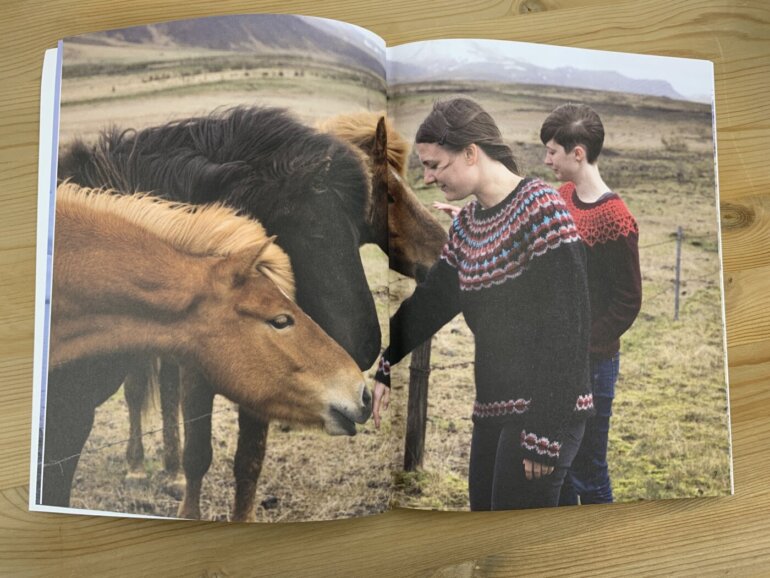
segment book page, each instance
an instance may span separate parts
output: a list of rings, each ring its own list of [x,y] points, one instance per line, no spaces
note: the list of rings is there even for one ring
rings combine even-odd
[[[387,335],[387,256],[374,240],[371,210],[374,173],[366,144],[333,134],[330,125],[352,116],[355,128],[370,140],[386,107],[385,52],[383,40],[362,28],[331,20],[291,15],[240,15],[171,22],[102,32],[66,39],[61,50],[61,102],[46,112],[59,114],[58,178],[86,187],[110,188],[122,195],[139,192],[193,205],[221,202],[239,212],[238,218],[258,220],[290,262],[300,314],[271,316],[272,331],[308,331],[318,339],[301,341],[292,366],[306,390],[273,389],[263,375],[279,363],[282,344],[267,340],[254,361],[265,360],[252,374],[231,375],[243,358],[222,361],[201,350],[205,335],[158,352],[155,332],[135,333],[105,352],[103,343],[35,376],[41,411],[36,420],[31,510],[271,522],[337,519],[383,512],[390,502],[390,438],[371,424],[370,373]],[[160,384],[160,397],[136,404],[128,391],[148,381]],[[65,389],[97,406],[70,408],[62,398]],[[173,385],[182,375],[181,402],[164,400],[167,382]],[[193,495],[183,472],[193,469],[200,493]],[[129,246],[138,269],[146,262],[147,252]],[[58,443],[85,427],[86,442]],[[302,413],[309,400],[323,400],[325,409]],[[129,426],[129,403],[141,417],[132,431]],[[81,279],[89,296],[101,280]],[[54,259],[75,248],[62,244],[54,249]],[[259,346],[233,336],[232,347]],[[265,311],[260,309],[241,319],[248,325]],[[35,361],[45,363],[46,348],[41,344]],[[239,428],[238,398],[246,404]],[[223,369],[221,380],[209,377],[217,366]],[[175,364],[179,357],[190,360],[193,368]],[[230,350],[224,340],[219,350],[224,359]],[[287,306],[278,295],[269,307]],[[57,278],[53,277],[53,304],[57,298]],[[62,333],[54,315],[52,331]],[[101,370],[110,379],[92,379]],[[148,274],[162,274],[157,265]]]
[[[711,62],[486,40],[436,40],[388,47],[389,113],[399,133],[411,143],[436,101],[470,96],[493,118],[514,155],[520,176],[537,178],[556,189],[565,185],[545,161],[547,150],[540,138],[541,125],[556,107],[569,103],[589,105],[600,117],[605,131],[604,146],[596,162],[609,189],[621,198],[638,225],[638,246],[642,292],[641,311],[620,338],[619,371],[612,396],[595,390],[594,399],[612,407],[606,460],[615,502],[731,494],[732,476],[719,227],[713,70]],[[476,338],[461,314],[445,325],[432,340],[429,387],[418,394],[427,399],[406,410],[410,381],[409,358],[392,367],[394,428],[417,440],[399,449],[395,503],[409,508],[469,510],[469,477],[484,478],[471,470],[474,423],[484,422],[483,411],[474,415],[474,405],[486,393],[477,382],[478,375],[490,369],[476,367],[484,327]],[[408,161],[407,182],[425,207],[448,200],[432,180],[435,172],[425,169],[414,151]],[[414,291],[414,281],[391,272],[391,314]],[[505,386],[515,392],[531,375],[509,375]],[[410,468],[401,465],[417,447],[422,460]],[[452,218],[433,208],[431,214],[449,230]],[[563,354],[557,346],[551,353],[554,362]],[[475,197],[453,202],[458,209]],[[606,274],[602,283],[612,283],[613,274]],[[427,419],[420,425],[419,411],[426,412]],[[510,303],[511,308],[527,307],[527,303]],[[522,353],[511,348],[511,358]]]

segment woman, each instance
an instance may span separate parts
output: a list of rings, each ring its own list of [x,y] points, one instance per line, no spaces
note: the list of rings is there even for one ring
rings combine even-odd
[[[519,177],[514,159],[493,119],[475,101],[463,97],[437,102],[418,130],[415,147],[423,167],[425,183],[438,185],[450,203],[474,197],[454,218],[441,258],[391,319],[391,344],[383,354],[376,377],[374,404],[375,423],[379,427],[380,411],[389,405],[389,369],[461,311],[475,337],[475,375],[476,387],[469,478],[471,510],[494,510],[557,506],[563,479],[578,449],[587,417],[594,412],[588,373],[589,312],[584,253],[577,230],[558,193],[538,179]]]

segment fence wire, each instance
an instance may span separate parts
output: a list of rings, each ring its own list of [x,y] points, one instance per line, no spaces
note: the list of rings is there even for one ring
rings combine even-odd
[[[128,444],[129,438],[106,443],[97,447],[89,448],[87,443],[84,447],[83,451],[61,459],[49,462],[39,461],[38,466],[44,468],[59,466],[61,468],[65,462],[78,458],[87,453],[95,453],[122,444]],[[221,414],[230,412],[231,408],[224,408],[189,419],[177,421],[177,426],[185,426],[192,423]],[[145,432],[139,437],[143,438],[163,432],[163,428],[161,427],[156,429]]]

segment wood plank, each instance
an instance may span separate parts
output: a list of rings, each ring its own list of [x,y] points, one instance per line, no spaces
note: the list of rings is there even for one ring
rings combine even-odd
[[[0,203],[0,288],[0,385],[3,395],[3,419],[0,423],[0,574],[18,576],[79,575],[250,575],[421,576],[594,575],[726,573],[761,574],[770,566],[770,434],[770,301],[770,251],[765,194],[770,183],[764,155],[770,133],[767,95],[770,82],[770,10],[764,1],[670,0],[547,0],[390,2],[388,15],[375,0],[335,0],[322,4],[308,0],[269,1],[139,0],[129,3],[107,3],[95,0],[11,0],[4,3],[0,39]],[[34,245],[39,77],[43,50],[65,35],[167,19],[255,11],[294,12],[345,19],[371,28],[393,43],[452,36],[496,38],[709,59],[715,62],[728,321],[736,487],[735,497],[573,508],[556,512],[510,512],[480,515],[398,511],[366,519],[324,523],[259,526],[178,521],[148,521],[31,513],[26,512],[29,434],[34,270]],[[612,545],[595,549],[586,544]]]

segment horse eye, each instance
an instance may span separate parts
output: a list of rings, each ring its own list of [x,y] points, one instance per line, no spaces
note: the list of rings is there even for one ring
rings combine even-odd
[[[277,329],[284,329],[290,326],[294,325],[294,319],[289,315],[285,314],[281,314],[274,318],[269,321],[270,325]]]

